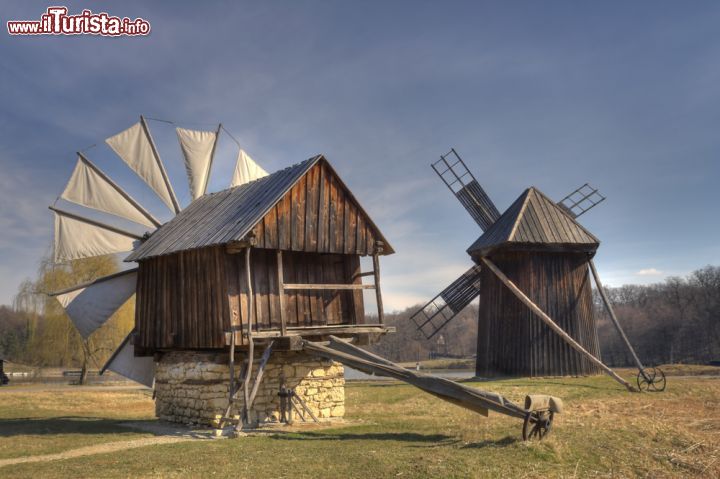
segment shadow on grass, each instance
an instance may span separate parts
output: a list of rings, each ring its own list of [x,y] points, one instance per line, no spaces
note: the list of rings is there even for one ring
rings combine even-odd
[[[327,441],[344,441],[367,440],[377,441],[378,440],[397,441],[421,443],[436,443],[449,444],[457,442],[456,438],[450,436],[438,434],[398,433],[334,433],[312,432],[300,432],[302,433],[281,434],[273,435],[272,439],[294,441],[310,441],[314,440]]]
[[[504,447],[512,445],[519,442],[518,438],[511,436],[507,436],[501,439],[493,440],[486,440],[478,442],[473,443],[469,443],[463,446],[462,449],[478,449],[490,447]]]
[[[291,441],[310,441],[314,440],[327,441],[360,441],[364,440],[377,441],[399,441],[403,442],[416,443],[415,447],[454,446],[462,441],[458,438],[441,434],[395,433],[334,433],[312,432],[305,432],[301,433],[281,434],[271,436],[273,439]],[[463,445],[461,449],[472,448],[477,449],[491,447],[504,447],[512,445],[520,441],[516,438],[511,436],[507,436],[497,440],[487,440]]]
[[[128,420],[114,420],[102,418],[66,416],[68,417],[37,418],[0,419],[0,437],[10,437],[24,435],[46,435],[69,434],[111,434],[136,432],[132,429],[121,425]],[[150,423],[156,421],[145,421]],[[144,421],[134,421],[140,423]]]

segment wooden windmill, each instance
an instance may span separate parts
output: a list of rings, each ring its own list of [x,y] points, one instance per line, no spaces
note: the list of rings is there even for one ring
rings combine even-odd
[[[395,329],[385,325],[380,284],[380,257],[395,251],[326,158],[321,154],[268,175],[240,149],[231,189],[207,193],[207,185],[220,127],[215,131],[176,130],[187,169],[192,202],[181,210],[144,118],[139,123],[105,141],[166,204],[174,216],[162,224],[82,154],[67,186],[52,208],[55,214],[55,261],[62,262],[102,255],[128,253],[124,262],[137,263],[136,267],[54,293],[84,339],[104,325],[121,305],[135,295],[135,327],[103,367],[154,388],[157,416],[168,421],[247,427],[266,421],[291,421],[300,404],[312,420],[337,418],[344,416],[344,378],[335,361],[365,372],[400,379],[449,402],[485,415],[493,411],[523,420],[523,438],[540,438],[550,430],[554,414],[563,410],[560,399],[530,394],[522,406],[502,396],[405,369],[356,346],[375,342]],[[365,315],[363,290],[374,290],[377,319],[371,323]],[[372,271],[361,271],[361,256],[372,258]]]
[[[592,260],[600,241],[577,221],[578,217],[606,199],[587,183],[556,203],[534,187],[527,188],[502,215],[453,148],[432,167],[484,232],[467,250],[475,264],[413,315],[412,319],[427,338],[433,337],[475,298],[480,297],[476,374],[485,377],[501,375],[526,376],[570,376],[596,374],[602,369],[629,389],[635,389],[602,362],[592,301],[591,273],[612,320],[629,349],[639,370],[638,385],[641,389],[664,389],[664,377],[661,371],[643,366],[623,332],[605,295]]]
[[[253,328],[253,337],[266,339],[278,336],[361,335],[371,339],[392,330],[380,324],[365,325],[362,290],[375,289],[380,323],[383,317],[379,280],[379,256],[395,252],[322,154],[269,175],[240,148],[230,189],[208,194],[207,186],[220,130],[206,131],[176,129],[187,172],[192,200],[186,209],[180,207],[144,117],[139,122],[105,142],[152,189],[175,216],[162,224],[81,152],[67,188],[50,208],[55,214],[54,262],[58,263],[108,254],[127,254],[125,262],[136,262],[138,266],[54,293],[84,339],[101,327],[136,292],[136,329],[113,355],[108,367],[149,386],[153,381],[153,356],[157,351],[226,348],[226,333],[233,328],[238,344],[247,346],[249,333],[239,325]],[[360,256],[372,256],[375,268],[371,274],[360,272]],[[364,276],[373,276],[375,285],[361,284]],[[248,297],[255,297],[248,309]]]

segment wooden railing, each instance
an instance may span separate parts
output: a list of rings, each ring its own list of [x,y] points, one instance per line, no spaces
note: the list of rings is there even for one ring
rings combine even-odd
[[[326,284],[304,283],[285,283],[283,269],[283,255],[282,250],[277,250],[278,284],[280,302],[281,336],[287,335],[288,326],[287,328],[285,309],[285,290],[308,290],[331,291],[354,290],[375,290],[379,325],[384,325],[384,311],[381,291],[380,288],[380,274],[379,255],[383,250],[383,242],[377,242],[374,254],[372,255],[373,263],[373,271],[367,272],[363,272],[355,274],[352,279],[354,281],[361,277],[370,276],[374,277],[374,284]]]

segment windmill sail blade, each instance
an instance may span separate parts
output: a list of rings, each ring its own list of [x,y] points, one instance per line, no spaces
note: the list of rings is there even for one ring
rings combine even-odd
[[[577,218],[597,205],[606,199],[606,197],[599,193],[597,189],[594,188],[587,183],[573,191],[557,203],[562,209],[574,218]]]
[[[240,149],[232,181],[230,186],[235,187],[258,179],[269,175],[268,173],[253,160],[244,150]]]
[[[135,293],[137,278],[137,268],[130,270],[124,271],[97,279],[91,282],[51,294],[60,302],[68,316],[81,334],[86,340],[93,332],[99,328]]]
[[[431,165],[434,170],[453,193],[481,228],[485,231],[500,217],[499,211],[454,149],[442,156],[440,160]]]
[[[50,207],[55,213],[54,258],[55,262],[61,262],[90,257],[129,251],[133,249],[136,241],[142,238],[132,233],[60,210],[54,207]]]
[[[217,131],[204,131],[176,128],[178,138],[185,161],[185,167],[187,172],[192,199],[194,200],[204,195],[206,191],[210,172],[219,133],[219,127]]]
[[[164,168],[151,137],[147,125],[141,116],[141,121],[116,135],[106,139],[106,142],[117,154],[158,196],[170,209],[176,213],[180,211],[179,205]]]
[[[99,374],[103,374],[107,370],[112,371],[122,376],[151,388],[153,387],[155,372],[155,364],[153,356],[141,357],[136,357],[134,353],[134,347],[131,341],[134,331],[126,337],[101,370]]]
[[[60,197],[65,200],[90,208],[118,216],[153,228],[158,227],[160,223],[123,190],[84,156],[78,152],[78,161],[69,182]]]
[[[481,266],[475,265],[457,279],[414,314],[411,318],[427,340],[431,338],[445,326],[479,294]]]

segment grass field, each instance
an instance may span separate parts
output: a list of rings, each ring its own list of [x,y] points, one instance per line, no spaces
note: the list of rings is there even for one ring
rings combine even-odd
[[[501,393],[520,403],[527,392],[548,393],[565,399],[566,413],[557,417],[552,434],[539,444],[519,441],[521,424],[518,420],[494,414],[485,419],[400,383],[359,383],[347,385],[347,422],[330,427],[302,427],[293,431],[254,435],[238,439],[198,440],[148,446],[66,459],[0,467],[0,477],[52,478],[57,477],[321,477],[610,477],[720,477],[720,379],[697,376],[670,377],[666,393],[629,394],[607,377],[568,379],[506,380],[468,384]],[[4,459],[58,453],[84,447],[152,437],[151,433],[134,432],[119,424],[125,421],[153,422],[153,403],[147,390],[51,390],[11,387],[0,390],[0,465]]]

